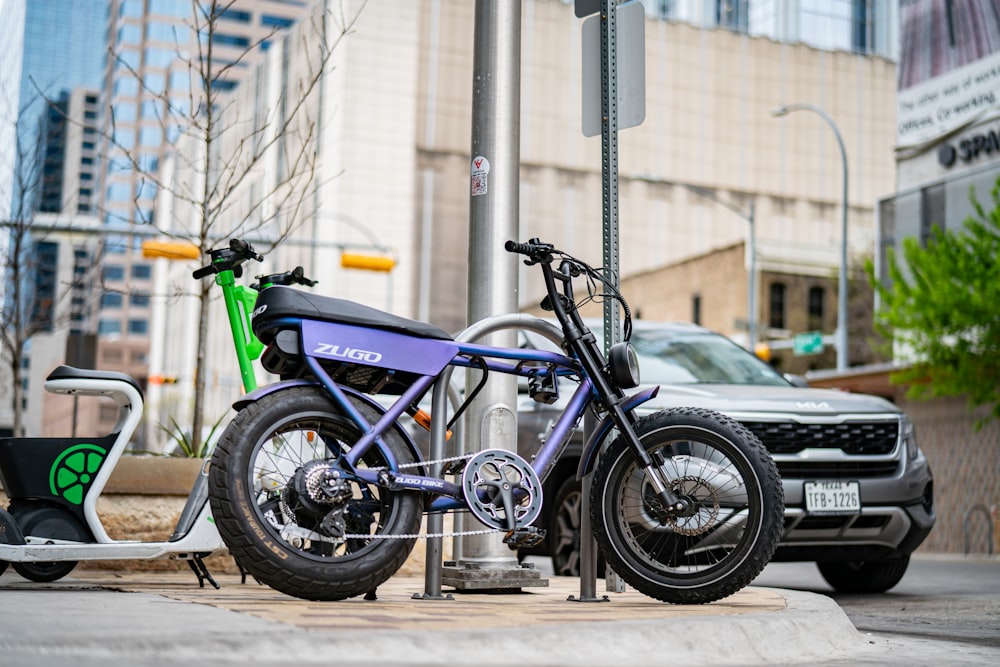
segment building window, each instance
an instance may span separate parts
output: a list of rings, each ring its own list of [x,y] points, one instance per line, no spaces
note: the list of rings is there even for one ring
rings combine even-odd
[[[136,292],[131,295],[130,300],[131,306],[136,307],[148,307],[150,303],[150,299],[149,294],[140,292]]]
[[[250,42],[249,38],[244,36],[216,33],[212,35],[212,42],[218,46],[230,46],[240,48],[247,48],[250,46]]]
[[[129,334],[144,335],[148,334],[148,321],[144,319],[130,319],[128,323],[128,330]]]
[[[279,17],[266,14],[261,16],[261,25],[266,27],[281,28],[286,28],[290,26],[295,22],[292,18]]]
[[[825,296],[826,290],[822,287],[813,286],[809,288],[808,297],[808,329],[818,331],[823,329],[824,324]]]
[[[132,266],[132,279],[149,280],[151,276],[151,265],[147,264],[137,264]]]
[[[150,4],[149,13],[163,16],[179,18],[189,18],[191,11],[191,4],[186,2],[178,2],[175,0],[151,0]]]
[[[123,298],[122,294],[114,292],[105,292],[101,298],[101,309],[110,308],[121,308],[123,304]]]
[[[101,319],[99,323],[98,328],[98,333],[102,335],[115,335],[121,333],[121,323],[118,319],[110,320]]]
[[[701,294],[694,294],[692,297],[692,303],[691,320],[694,324],[701,325],[702,301]]]
[[[718,26],[739,32],[746,33],[748,30],[748,0],[718,0],[716,7],[716,18]]]
[[[104,280],[117,281],[122,281],[125,277],[125,272],[124,267],[116,265],[113,265],[104,267],[102,275],[103,275]]]
[[[785,284],[776,282],[771,284],[769,288],[769,327],[777,329],[784,329],[786,325],[786,318],[785,314],[786,306],[786,288]]]
[[[921,215],[920,224],[920,244],[925,247],[932,235],[932,231],[935,225],[943,230],[947,228],[945,184],[939,184],[924,188],[920,192],[921,201],[920,206]]]
[[[247,11],[237,10],[230,7],[225,9],[219,14],[219,18],[243,23],[249,23],[251,19],[251,13]]]

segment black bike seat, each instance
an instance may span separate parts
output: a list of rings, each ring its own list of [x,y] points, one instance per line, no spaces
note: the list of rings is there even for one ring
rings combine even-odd
[[[258,295],[252,321],[253,332],[264,344],[269,344],[281,326],[277,322],[284,318],[310,319],[386,330],[421,338],[452,340],[452,335],[433,325],[397,316],[347,300],[323,296],[283,286],[273,286],[264,290]]]

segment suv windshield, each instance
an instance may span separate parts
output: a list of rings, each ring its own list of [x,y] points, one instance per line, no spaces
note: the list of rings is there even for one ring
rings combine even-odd
[[[788,382],[770,366],[728,339],[720,335],[699,332],[683,333],[660,330],[638,330],[633,332],[631,342],[638,356],[642,384],[690,384],[699,383],[769,385],[788,386]]]
[[[701,328],[674,324],[653,328],[638,325],[633,331],[631,342],[638,356],[642,384],[721,384],[789,386],[789,382],[771,366],[726,337]],[[538,334],[523,332],[529,346],[557,352],[556,346]],[[594,334],[601,340],[603,332],[599,323],[587,322]]]

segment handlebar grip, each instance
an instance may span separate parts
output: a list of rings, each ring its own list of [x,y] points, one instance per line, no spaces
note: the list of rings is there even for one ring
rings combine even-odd
[[[533,254],[533,246],[530,244],[516,242],[512,240],[508,240],[505,244],[505,248],[508,252],[530,256]]]
[[[192,275],[195,280],[200,279],[215,273],[214,267],[212,265],[208,265],[195,270]]]

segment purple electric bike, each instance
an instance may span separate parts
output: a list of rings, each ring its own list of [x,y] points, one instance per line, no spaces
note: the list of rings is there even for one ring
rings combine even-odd
[[[624,581],[646,595],[672,603],[707,603],[730,595],[750,583],[768,562],[777,545],[783,520],[783,495],[776,467],[760,441],[740,424],[720,414],[695,408],[637,414],[658,388],[625,392],[640,386],[635,355],[628,342],[631,323],[627,304],[598,270],[534,238],[526,243],[507,242],[506,248],[540,268],[548,291],[541,307],[554,313],[562,331],[564,354],[460,342],[441,329],[350,302],[276,285],[260,290],[252,318],[253,333],[266,345],[260,363],[281,380],[244,396],[213,454],[209,474],[211,508],[221,536],[238,562],[258,580],[289,595],[312,600],[339,600],[371,592],[400,569],[417,539],[423,514],[467,509],[488,530],[502,531],[512,550],[538,540],[543,533],[532,525],[542,508],[542,482],[588,409],[597,417],[580,464],[580,476],[595,471],[591,495],[592,524],[601,552]],[[479,369],[481,380],[447,423],[450,428],[493,372],[525,377],[534,400],[557,401],[561,377],[577,382],[575,391],[530,463],[508,449],[489,449],[442,461],[425,461],[404,423],[407,413],[425,425],[446,415],[429,416],[417,406],[438,379],[449,375],[451,366]],[[586,279],[590,298],[598,284],[622,305],[625,340],[612,348],[607,358],[578,312],[573,291],[574,278]],[[443,472],[429,475],[432,462]]]

